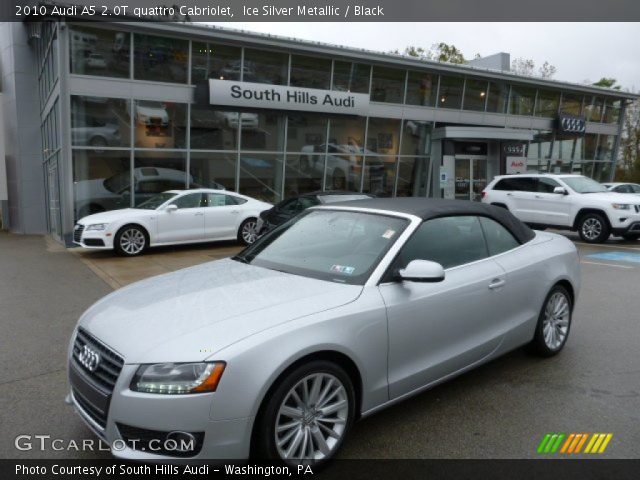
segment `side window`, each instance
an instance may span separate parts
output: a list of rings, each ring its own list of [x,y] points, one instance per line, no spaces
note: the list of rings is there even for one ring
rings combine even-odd
[[[439,263],[445,268],[449,268],[479,260],[488,257],[487,249],[479,219],[474,216],[455,216],[438,218],[426,221],[421,225],[403,247],[395,263],[395,268],[404,268],[410,261],[418,259],[429,260]]]
[[[503,226],[494,220],[484,217],[480,217],[480,222],[486,241],[490,257],[518,247],[520,245],[510,232]]]
[[[640,185],[639,185],[633,184],[635,185],[631,185],[631,189],[632,188],[634,193],[640,193]]]
[[[494,190],[507,191],[522,191],[531,192],[536,191],[536,179],[529,177],[513,177],[511,178],[506,178],[501,180],[494,186]]]
[[[620,193],[633,193],[633,192],[630,185],[620,185],[615,188],[614,191]]]
[[[241,205],[247,202],[247,200],[242,198],[230,195],[227,195],[226,204],[229,205]]]
[[[179,209],[190,208],[197,208],[202,206],[202,193],[193,193],[191,194],[187,194],[180,197],[175,200],[172,204],[175,204]]]
[[[222,194],[214,193],[206,193],[206,207],[211,207],[226,206],[226,195]]]
[[[288,201],[287,201],[280,206],[279,210],[285,213],[294,213],[297,211],[298,199],[296,198]]]
[[[549,178],[542,177],[538,179],[538,185],[537,191],[541,193],[553,193],[554,188],[562,186],[554,180]]]

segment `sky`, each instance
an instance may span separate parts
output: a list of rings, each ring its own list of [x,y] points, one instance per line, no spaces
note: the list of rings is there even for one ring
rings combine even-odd
[[[225,27],[278,35],[386,52],[411,45],[427,49],[436,43],[443,42],[455,45],[469,60],[477,54],[484,56],[499,52],[511,53],[511,59],[518,58],[533,59],[537,68],[547,61],[556,67],[557,71],[553,78],[557,80],[579,83],[594,82],[603,77],[615,77],[625,90],[640,91],[640,23],[390,23],[263,23],[236,23],[229,22],[214,24]]]

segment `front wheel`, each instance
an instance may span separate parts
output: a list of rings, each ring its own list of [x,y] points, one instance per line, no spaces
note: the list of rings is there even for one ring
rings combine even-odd
[[[147,249],[149,242],[148,236],[145,230],[141,227],[137,225],[126,225],[117,232],[114,238],[114,247],[117,253],[124,256],[136,256],[142,254]]]
[[[332,362],[321,360],[316,360],[297,368],[284,377],[277,385],[274,392],[270,395],[256,425],[256,453],[265,458],[278,460],[290,464],[308,464],[320,466],[334,456],[341,446],[353,421],[355,413],[355,396],[353,384],[347,373],[340,367]]]
[[[566,343],[570,331],[572,316],[572,302],[571,297],[566,288],[561,285],[555,285],[546,298],[539,316],[534,337],[530,345],[531,349],[535,353],[544,357],[550,357],[560,352]]]
[[[579,235],[582,240],[587,243],[603,243],[609,238],[610,232],[610,228],[606,219],[603,215],[596,213],[590,213],[583,216],[580,220],[578,226]]]
[[[250,245],[254,243],[258,238],[257,225],[257,220],[254,218],[249,218],[244,221],[240,226],[238,233],[238,241],[245,245]]]

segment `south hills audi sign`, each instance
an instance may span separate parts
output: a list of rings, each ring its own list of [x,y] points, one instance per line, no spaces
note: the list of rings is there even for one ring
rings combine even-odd
[[[209,104],[216,105],[243,108],[253,108],[315,112],[363,116],[367,115],[369,108],[369,95],[347,92],[274,85],[258,83],[209,79]]]
[[[579,116],[560,113],[557,120],[557,129],[559,133],[571,135],[581,135],[585,133],[586,129],[586,118],[583,116]]]

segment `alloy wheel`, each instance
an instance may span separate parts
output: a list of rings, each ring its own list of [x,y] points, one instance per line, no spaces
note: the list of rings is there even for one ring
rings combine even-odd
[[[143,251],[146,243],[146,239],[143,233],[139,229],[131,228],[126,230],[121,234],[119,243],[121,248],[126,254],[130,255],[134,255],[138,254]]]
[[[252,220],[245,222],[242,228],[241,235],[244,242],[249,245],[255,242],[257,238],[257,222]]]
[[[545,343],[550,350],[557,350],[563,345],[568,333],[570,317],[570,302],[564,293],[557,291],[551,296],[546,304],[543,323],[543,334]]]
[[[275,443],[279,456],[284,460],[301,460],[309,462],[319,461],[331,456],[338,446],[346,430],[349,408],[349,398],[342,382],[334,375],[327,373],[315,373],[305,377],[293,386],[285,396],[276,416],[275,435]]]
[[[582,232],[585,238],[592,241],[596,239],[601,235],[603,227],[601,222],[596,218],[588,218],[583,222],[582,227]]]

